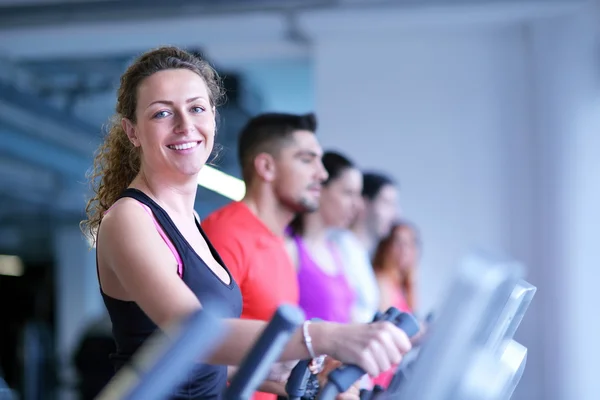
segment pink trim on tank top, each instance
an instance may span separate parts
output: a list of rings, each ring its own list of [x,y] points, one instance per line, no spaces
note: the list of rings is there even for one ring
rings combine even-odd
[[[158,222],[155,217],[151,209],[146,205],[134,199],[141,206],[145,209],[152,219],[155,226],[160,235],[172,253],[175,258],[177,262],[178,274],[182,279],[183,275],[183,263],[181,258],[177,250],[170,239],[164,231],[162,227]],[[106,214],[111,210],[114,204],[110,208],[106,210],[104,214]]]

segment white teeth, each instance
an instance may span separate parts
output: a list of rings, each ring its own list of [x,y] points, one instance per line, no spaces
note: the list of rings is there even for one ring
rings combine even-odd
[[[183,150],[192,148],[197,146],[198,144],[198,142],[188,142],[190,143],[186,143],[177,145],[169,145],[168,147],[175,150]]]

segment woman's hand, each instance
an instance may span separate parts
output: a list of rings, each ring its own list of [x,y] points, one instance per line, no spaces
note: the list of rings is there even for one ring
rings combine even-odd
[[[372,377],[376,377],[381,373],[390,369],[392,365],[399,364],[404,356],[412,347],[411,342],[406,334],[387,320],[368,324],[352,324],[348,325],[338,324],[315,324],[310,328],[315,328],[312,334],[317,351],[327,354],[345,364],[355,365],[361,368]]]

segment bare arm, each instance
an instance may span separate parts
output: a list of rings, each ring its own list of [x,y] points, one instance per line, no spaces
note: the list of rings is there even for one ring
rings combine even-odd
[[[266,326],[266,322],[241,319],[231,319],[227,321],[228,327],[228,333],[226,338],[210,360],[210,362],[217,364],[234,365],[239,365],[240,361],[242,355],[249,351]],[[314,351],[319,354],[327,354],[331,352],[330,345],[334,341],[330,339],[321,340],[329,335],[333,335],[336,329],[340,327],[336,324],[324,323],[314,323],[309,327],[309,331],[313,340]],[[280,357],[280,361],[290,361],[311,358],[304,341],[302,330],[298,329],[292,336]]]
[[[267,380],[261,384],[257,390],[261,392],[276,394],[282,396],[287,396],[285,388],[286,382],[277,381],[271,380]],[[237,367],[229,366],[228,369],[228,381],[230,381],[237,372]]]
[[[176,264],[172,254],[158,233],[146,211],[131,199],[124,199],[104,218],[99,234],[99,257],[114,273],[130,300],[135,301],[146,314],[162,329],[201,308],[199,300],[176,273]],[[319,354],[328,354],[341,361],[359,365],[373,376],[401,360],[401,354],[411,349],[407,336],[388,323],[344,325],[329,323],[313,323],[309,330],[313,340],[314,351]],[[234,319],[228,321],[228,334],[208,362],[223,365],[239,365],[245,355],[251,348],[266,326],[265,322]],[[296,360],[311,357],[304,343],[301,329],[294,334],[283,352],[281,360]]]

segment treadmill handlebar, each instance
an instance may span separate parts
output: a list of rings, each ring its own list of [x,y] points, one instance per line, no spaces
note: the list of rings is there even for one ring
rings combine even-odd
[[[302,398],[306,391],[306,389],[311,373],[309,366],[311,360],[300,360],[297,364],[293,369],[286,383],[285,389],[289,400],[296,400]]]
[[[267,377],[271,367],[279,358],[291,336],[301,325],[305,319],[304,313],[298,307],[290,305],[282,305],[278,309],[240,366],[225,392],[224,396],[224,400],[246,400],[250,398]]]
[[[296,400],[301,398],[305,395],[309,381],[311,377],[312,373],[309,368],[310,364],[313,360],[308,359],[306,360],[300,360],[293,369],[286,383],[285,389],[288,396],[288,400]],[[318,318],[313,318],[312,321],[322,321]]]
[[[159,400],[169,396],[185,379],[191,369],[201,360],[206,359],[221,340],[227,329],[220,319],[220,307],[215,305],[210,312],[203,309],[193,313],[181,322],[164,331],[158,331],[148,339],[136,353],[130,363],[121,368],[118,372],[97,397],[100,400],[117,398],[127,400]]]
[[[331,372],[328,377],[328,382],[318,398],[322,400],[329,400],[334,399],[337,394],[347,391],[353,383],[360,379],[366,372],[356,365],[344,365]],[[383,315],[375,315],[374,322],[383,320],[391,322],[406,333],[408,337],[413,337],[419,332],[420,326],[415,317],[408,313],[402,312],[392,307],[386,311]]]

